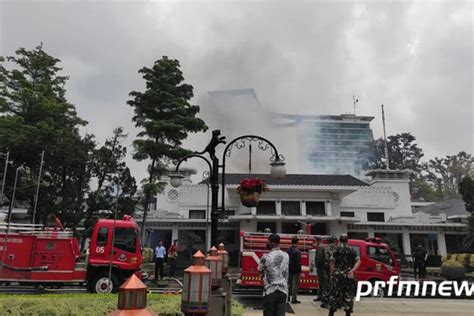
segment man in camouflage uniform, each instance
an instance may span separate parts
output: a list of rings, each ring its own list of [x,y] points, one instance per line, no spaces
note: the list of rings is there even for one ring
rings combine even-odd
[[[353,312],[353,303],[356,292],[356,280],[354,274],[360,264],[360,259],[355,250],[347,245],[348,239],[348,235],[342,234],[339,239],[340,243],[334,250],[331,258],[330,259],[330,276],[332,280],[329,295],[329,300],[328,304],[329,310],[329,316],[333,316],[336,310],[341,308],[345,310],[345,315],[348,316]]]
[[[329,245],[321,243],[321,239],[319,237],[318,244],[318,249],[316,255],[316,264],[318,276],[318,287],[319,285],[318,297],[313,301],[321,301],[321,307],[326,308],[328,303],[329,297],[330,280],[329,273],[329,260],[332,256],[332,251],[334,250],[336,238],[333,236],[328,238]]]

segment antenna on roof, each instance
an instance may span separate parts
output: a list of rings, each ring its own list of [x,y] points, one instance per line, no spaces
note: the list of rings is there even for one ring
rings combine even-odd
[[[383,126],[384,140],[384,147],[386,164],[386,168],[387,170],[390,169],[389,164],[388,148],[387,143],[386,132],[385,117],[384,110],[384,106],[383,104],[381,105],[382,113]]]
[[[356,105],[359,101],[359,99],[357,99],[356,100],[355,95],[353,91],[353,106],[354,116],[356,116]]]

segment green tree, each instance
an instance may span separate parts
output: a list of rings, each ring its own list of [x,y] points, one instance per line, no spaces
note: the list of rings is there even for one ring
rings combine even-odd
[[[458,190],[459,183],[460,183],[464,176],[474,176],[474,157],[466,152],[462,151],[455,155],[448,155],[444,158],[438,158],[436,157],[423,165],[423,169],[426,174],[426,179],[435,189],[438,193],[442,195],[443,199],[455,197],[460,197]]]
[[[143,219],[141,226],[141,231],[143,236],[150,198],[158,193],[161,187],[158,180],[165,171],[168,164],[181,158],[190,152],[182,147],[182,141],[187,138],[188,134],[207,130],[207,126],[202,120],[196,117],[199,111],[199,106],[188,103],[193,96],[193,86],[183,83],[184,79],[178,60],[169,59],[165,56],[155,62],[151,68],[144,67],[138,71],[146,82],[146,90],[142,92],[134,91],[130,92],[131,99],[127,103],[134,108],[133,120],[140,131],[133,143],[135,148],[134,159],[141,161],[147,159],[151,160],[148,170],[149,175],[143,187],[144,193]]]
[[[469,176],[465,176],[459,184],[459,192],[461,195],[465,204],[467,210],[470,214],[469,218],[468,216],[467,235],[464,241],[464,245],[467,249],[474,245],[474,179]]]
[[[90,227],[98,217],[98,211],[103,210],[111,210],[117,205],[119,214],[131,214],[135,208],[136,200],[134,196],[137,190],[136,182],[124,160],[126,156],[127,150],[122,144],[127,136],[124,132],[122,127],[114,128],[112,137],[107,139],[104,145],[93,152],[93,157],[90,163],[91,167],[92,177],[97,180],[97,186],[94,191],[90,192],[87,199],[88,209],[86,213],[85,224],[86,228]],[[117,185],[120,189],[119,197],[117,197],[115,192]],[[114,201],[118,198],[118,204]]]
[[[60,60],[47,54],[41,45],[32,50],[21,48],[17,50],[15,56],[0,57],[0,151],[9,150],[13,167],[26,166],[20,174],[20,186],[16,193],[18,203],[31,208],[33,204],[41,151],[45,150],[45,161],[38,203],[37,218],[44,223],[49,214],[57,212],[66,224],[76,225],[84,210],[84,197],[89,188],[90,172],[87,164],[94,146],[93,135],[80,136],[78,128],[87,124],[77,115],[74,105],[68,102],[65,96],[65,87],[68,77],[61,75]],[[14,174],[11,168],[7,175],[6,197],[10,197]]]
[[[424,201],[437,202],[442,200],[443,198],[442,194],[433,188],[433,187],[427,180],[425,176],[419,176],[419,177],[411,181],[410,187],[411,195],[411,199],[415,201]]]
[[[420,161],[424,155],[422,149],[418,147],[415,136],[408,133],[399,134],[388,136],[387,143],[390,169],[402,170],[406,169],[411,170],[416,178],[422,170]],[[386,169],[384,138],[380,138],[375,140],[373,145],[374,155],[373,167],[375,168]]]

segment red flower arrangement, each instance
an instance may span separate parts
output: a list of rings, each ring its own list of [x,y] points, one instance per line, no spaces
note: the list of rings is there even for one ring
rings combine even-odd
[[[251,178],[253,179],[244,179],[240,181],[240,184],[237,190],[240,194],[242,192],[249,193],[258,193],[267,192],[268,190],[266,184],[263,180],[255,178]]]

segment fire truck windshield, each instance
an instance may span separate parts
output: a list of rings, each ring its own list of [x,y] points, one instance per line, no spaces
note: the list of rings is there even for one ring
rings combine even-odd
[[[133,228],[115,228],[115,230],[114,247],[128,252],[135,253],[136,251],[137,242],[136,241],[137,237],[137,233],[135,229]]]

